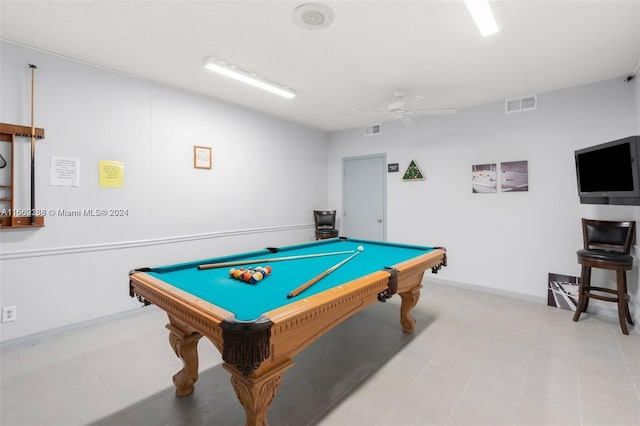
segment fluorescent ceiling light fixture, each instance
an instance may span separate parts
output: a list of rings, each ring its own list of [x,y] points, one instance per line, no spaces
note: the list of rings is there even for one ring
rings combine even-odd
[[[296,96],[295,92],[288,88],[265,80],[256,75],[236,68],[236,67],[214,58],[205,58],[203,64],[204,67],[210,70],[225,76],[250,85],[280,96],[288,99],[292,99]]]
[[[499,31],[496,21],[489,5],[488,0],[465,0],[465,3],[477,26],[482,36],[486,37]]]

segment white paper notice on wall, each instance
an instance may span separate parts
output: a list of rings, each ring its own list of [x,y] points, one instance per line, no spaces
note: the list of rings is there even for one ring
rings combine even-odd
[[[50,166],[50,186],[66,186],[79,187],[79,177],[80,159],[78,158],[52,156]]]

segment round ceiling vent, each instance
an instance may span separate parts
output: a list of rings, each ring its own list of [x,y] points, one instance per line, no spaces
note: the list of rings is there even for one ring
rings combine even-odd
[[[317,3],[306,3],[295,8],[292,14],[294,22],[299,26],[306,29],[314,30],[323,29],[329,26],[333,22],[334,16],[332,9],[325,5]]]

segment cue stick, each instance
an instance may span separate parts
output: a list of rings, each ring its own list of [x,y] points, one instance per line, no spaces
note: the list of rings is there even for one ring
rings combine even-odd
[[[31,225],[35,225],[36,221],[35,212],[35,142],[36,136],[35,132],[34,115],[34,102],[35,80],[35,70],[37,66],[33,64],[28,64],[31,69],[31,155],[31,189],[30,187],[31,195],[31,202],[30,221]]]
[[[263,259],[243,260],[234,261],[218,263],[206,264],[199,265],[197,269],[201,270],[219,268],[223,267],[259,263],[275,262],[280,261],[293,260],[316,257],[353,253],[352,249],[351,251],[343,251],[323,253],[316,254],[302,255]]]
[[[362,252],[358,251],[357,252],[328,269],[317,276],[308,281],[287,294],[288,299],[292,298],[296,296],[334,271],[356,256]]]

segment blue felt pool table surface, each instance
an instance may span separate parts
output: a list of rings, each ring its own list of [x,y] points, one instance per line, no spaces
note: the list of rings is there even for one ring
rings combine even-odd
[[[234,314],[238,321],[251,321],[272,310],[378,271],[401,263],[434,250],[434,247],[428,247],[352,239],[331,239],[278,248],[278,253],[272,253],[266,249],[234,255],[166,266],[151,268],[148,274],[162,281]],[[211,269],[198,269],[199,265],[212,263],[238,261],[256,258],[256,263],[236,267],[244,268],[269,265],[272,269],[271,275],[255,284],[251,284],[231,278],[229,274],[230,267]],[[355,253],[359,245],[365,249],[346,263],[295,297],[288,299],[286,295],[296,288]],[[261,262],[260,259],[270,259],[281,257],[337,252],[348,251],[353,253],[274,262]]]

